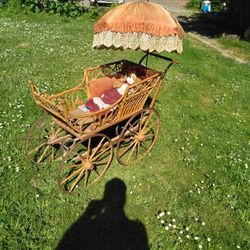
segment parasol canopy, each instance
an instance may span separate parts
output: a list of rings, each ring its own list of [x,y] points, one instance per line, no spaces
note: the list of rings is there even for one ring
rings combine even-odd
[[[108,48],[112,47],[125,49],[129,48],[134,50],[139,49],[150,52],[156,51],[161,52],[165,50],[169,52],[176,51],[181,54],[183,49],[182,44],[182,40],[184,36],[184,31],[176,18],[160,5],[149,2],[127,2],[109,11],[94,25],[94,33],[93,48]]]

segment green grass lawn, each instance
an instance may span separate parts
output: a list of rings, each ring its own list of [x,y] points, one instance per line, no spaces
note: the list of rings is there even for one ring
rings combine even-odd
[[[250,52],[249,54],[250,48],[250,43],[246,41],[245,41],[230,37],[224,37],[222,36],[217,39],[217,40],[223,47],[223,48],[227,49],[231,49],[235,54],[240,56],[242,58],[248,61],[249,63],[250,59]]]
[[[82,69],[124,58],[138,62],[143,52],[106,50],[100,51],[91,49],[94,20],[88,17],[74,19],[38,14],[12,14],[2,11],[0,15],[0,59],[1,117],[0,200],[1,207],[0,220],[0,249],[54,249],[64,237],[74,241],[75,249],[87,242],[92,242],[99,247],[108,244],[122,250],[122,246],[117,247],[108,235],[100,242],[96,242],[101,233],[92,226],[88,229],[93,233],[90,238],[80,233],[87,231],[90,224],[86,223],[86,209],[103,198],[106,183],[115,178],[121,179],[126,186],[126,202],[123,217],[126,226],[118,228],[126,235],[129,225],[139,225],[146,230],[149,249],[250,249],[249,187],[250,183],[249,169],[250,165],[250,64],[239,64],[229,59],[222,57],[215,51],[186,39],[184,43],[184,54],[173,56],[182,63],[171,68],[159,94],[156,107],[161,117],[161,132],[156,144],[150,154],[138,163],[127,167],[121,166],[114,159],[105,176],[95,185],[77,195],[67,195],[61,192],[56,182],[56,174],[58,163],[49,164],[39,167],[27,160],[24,151],[24,142],[27,129],[42,113],[33,101],[27,80],[31,79],[38,84],[40,89],[52,93],[67,89],[79,83],[82,76]],[[106,222],[108,227],[112,232],[113,218],[119,215],[113,213]],[[152,67],[161,67],[163,62],[153,62]]]

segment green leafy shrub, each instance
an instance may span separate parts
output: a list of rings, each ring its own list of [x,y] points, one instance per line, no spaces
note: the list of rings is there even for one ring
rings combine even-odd
[[[0,0],[0,7],[2,7],[6,5],[7,5],[7,0]]]
[[[196,9],[201,8],[201,2],[203,1],[199,0],[189,0],[188,5],[187,3],[187,7]]]
[[[20,9],[22,5],[23,1],[24,0],[0,0],[0,7],[7,6],[10,8],[13,8]]]
[[[29,10],[33,12],[38,12],[42,11],[51,14],[56,14],[74,17],[78,16],[85,12],[86,12],[86,8],[84,6],[82,1],[77,1],[69,0],[71,1],[59,0],[26,0],[24,6]]]

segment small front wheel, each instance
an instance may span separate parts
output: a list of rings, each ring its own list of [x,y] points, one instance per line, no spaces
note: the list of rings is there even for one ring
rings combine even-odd
[[[117,149],[116,154],[118,162],[123,165],[128,165],[134,162],[143,158],[152,148],[158,136],[160,127],[160,119],[159,115],[157,111],[153,109],[144,109],[140,114],[135,116],[131,117],[125,125],[122,131],[117,143]]]
[[[85,141],[79,141],[73,145],[64,157],[60,165],[58,170],[57,181],[59,186],[63,192],[71,194],[77,191],[80,187],[85,188],[95,183],[104,175],[111,163],[113,155],[113,146],[111,141],[109,137],[103,134],[96,134],[89,138]]]

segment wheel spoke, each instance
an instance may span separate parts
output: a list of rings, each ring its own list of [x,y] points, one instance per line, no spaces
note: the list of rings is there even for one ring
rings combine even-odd
[[[132,149],[129,153],[129,155],[127,159],[127,164],[131,158],[134,151],[137,145],[137,141],[135,141],[135,142]]]
[[[98,149],[99,151],[99,149],[102,145],[102,144],[105,139],[105,138],[104,136],[96,148],[94,148],[94,150],[91,156],[90,155],[90,159],[91,161],[93,157],[96,153]]]
[[[98,169],[94,168],[94,171],[100,178],[101,176],[97,170]]]
[[[55,149],[53,145],[52,147],[52,161],[54,161],[55,155]]]
[[[141,142],[139,140],[137,146],[138,146],[136,152],[136,157],[138,160],[140,148]]]
[[[132,128],[128,128],[128,131],[134,135],[136,135],[137,132],[135,128],[134,127]],[[133,129],[133,130],[132,131],[132,129]],[[130,135],[131,135],[131,134],[130,133]]]
[[[45,149],[42,154],[39,158],[37,162],[40,163],[46,153],[50,147],[50,145],[48,145]]]
[[[68,166],[64,166],[63,169],[72,169],[70,168],[78,167],[82,165],[82,163],[78,164],[73,164]]]
[[[74,176],[79,173],[82,169],[83,168],[79,168],[79,169],[75,171],[65,179],[62,181],[61,180],[61,184],[64,184],[65,183]]]
[[[148,122],[149,122],[153,114],[153,112],[150,112],[148,117],[147,117],[145,122],[144,127],[147,127],[148,126]]]
[[[92,138],[91,137],[88,139],[88,143],[87,154],[86,158],[88,161],[89,157],[89,156],[91,148],[91,142]]]
[[[144,112],[142,112],[140,116],[139,126],[139,130],[140,132],[142,128],[142,124],[143,114]]]
[[[94,166],[99,165],[103,165],[108,163],[108,161],[95,161],[97,162],[92,162],[92,164],[96,165]]]
[[[34,152],[37,151],[42,147],[48,143],[46,142],[45,142],[40,145],[36,147],[32,150],[29,152],[28,153],[29,155]]]
[[[93,161],[94,161],[99,158],[99,156],[103,155],[105,153],[111,149],[110,145],[109,147],[100,152],[100,153],[93,158],[89,159]]]
[[[87,187],[87,183],[89,174],[89,172],[86,168],[84,180],[84,187]]]
[[[121,157],[129,151],[133,146],[136,142],[136,140],[134,140],[124,151],[120,154],[120,158]]]
[[[75,187],[78,183],[83,174],[86,170],[87,169],[82,168],[81,172],[80,173],[73,184],[72,185],[69,191],[72,192]]]
[[[141,130],[146,133],[151,130],[151,129],[155,127],[155,125],[160,121],[157,120],[155,121],[154,122],[154,123],[147,127],[145,127]]]

